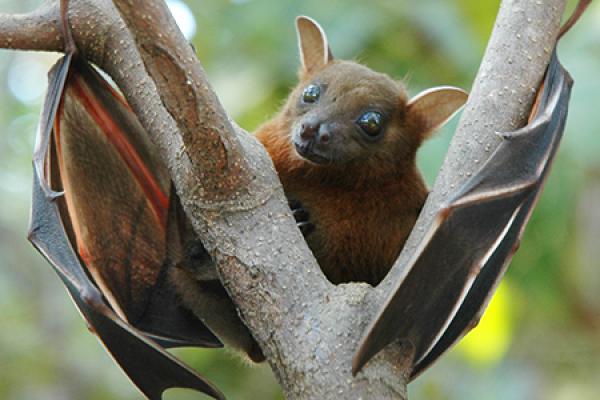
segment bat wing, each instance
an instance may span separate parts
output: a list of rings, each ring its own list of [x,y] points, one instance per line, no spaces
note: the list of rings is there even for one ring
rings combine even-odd
[[[174,207],[170,202],[170,180],[154,154],[139,123],[120,96],[86,63],[68,54],[60,60],[50,73],[48,93],[39,127],[34,156],[34,177],[32,211],[29,239],[51,264],[66,286],[70,295],[87,322],[90,330],[96,334],[114,358],[143,393],[150,399],[160,399],[164,390],[175,387],[196,389],[218,399],[224,398],[216,388],[168,353],[159,344],[170,346],[189,344],[210,347],[220,346],[218,339],[198,320],[191,317],[181,308],[166,278],[166,268],[176,262],[180,252],[176,227],[170,216]]]
[[[357,372],[372,357],[391,342],[398,340],[408,341],[415,347],[414,366],[411,379],[423,371],[477,323],[518,245],[525,226],[535,205],[561,139],[566,118],[572,80],[554,54],[549,66],[536,110],[530,123],[520,130],[502,135],[503,141],[480,170],[455,193],[438,213],[434,222],[409,260],[403,279],[398,283],[366,330],[353,361],[353,373]]]

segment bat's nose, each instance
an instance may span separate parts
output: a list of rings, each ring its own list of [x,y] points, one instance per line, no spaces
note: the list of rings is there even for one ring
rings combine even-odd
[[[304,140],[309,140],[314,139],[317,135],[320,127],[320,123],[313,122],[311,121],[307,121],[309,122],[304,122],[301,124],[300,137]]]
[[[315,143],[328,144],[331,138],[331,134],[326,124],[320,124],[322,123],[308,121],[301,124],[300,137],[305,141],[314,141]]]

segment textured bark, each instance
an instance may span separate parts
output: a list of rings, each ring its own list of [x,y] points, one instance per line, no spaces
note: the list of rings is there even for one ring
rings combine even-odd
[[[211,88],[194,53],[177,28],[162,0],[134,1],[72,0],[69,15],[76,43],[84,55],[109,73],[117,83],[164,157],[185,209],[197,232],[216,261],[222,281],[238,307],[243,318],[264,351],[288,399],[407,398],[406,387],[412,359],[410,345],[390,345],[377,356],[355,378],[350,374],[351,360],[364,328],[393,284],[403,273],[402,264],[449,191],[466,180],[491,153],[500,141],[494,132],[511,130],[524,124],[535,92],[551,55],[565,0],[539,1],[504,0],[496,25],[458,130],[430,197],[405,250],[385,281],[376,290],[365,284],[332,285],[324,277],[295,224],[269,157],[255,139],[231,122]],[[27,16],[0,15],[0,47],[59,51],[62,46],[56,1]]]

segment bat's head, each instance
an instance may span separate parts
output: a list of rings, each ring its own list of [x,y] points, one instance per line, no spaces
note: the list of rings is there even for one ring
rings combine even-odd
[[[320,166],[349,166],[354,164],[366,169],[371,164],[379,169],[387,164],[401,165],[404,159],[414,164],[414,156],[418,147],[429,134],[448,120],[466,102],[467,94],[460,89],[449,87],[440,87],[427,90],[409,99],[402,83],[355,62],[334,59],[324,31],[315,21],[307,17],[298,17],[296,21],[301,62],[300,83],[293,91],[282,113],[290,123],[289,139],[297,154],[301,159]]]

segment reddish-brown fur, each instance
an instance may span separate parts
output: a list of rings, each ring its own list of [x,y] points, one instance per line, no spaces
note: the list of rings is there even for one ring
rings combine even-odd
[[[392,266],[414,224],[427,195],[426,186],[415,164],[415,154],[424,137],[420,116],[407,113],[405,92],[401,84],[356,63],[335,60],[315,72],[301,74],[301,81],[280,113],[257,131],[256,135],[271,155],[288,198],[299,200],[309,213],[315,229],[306,239],[327,278],[334,283],[361,281],[377,284]],[[315,79],[327,82],[329,93],[342,88],[327,119],[348,118],[345,113],[353,108],[360,109],[375,104],[389,112],[385,136],[380,142],[353,151],[354,159],[346,162],[317,165],[298,155],[291,141],[291,133],[297,120],[303,116],[297,113],[297,101],[304,87]],[[343,96],[358,87],[353,93]]]

